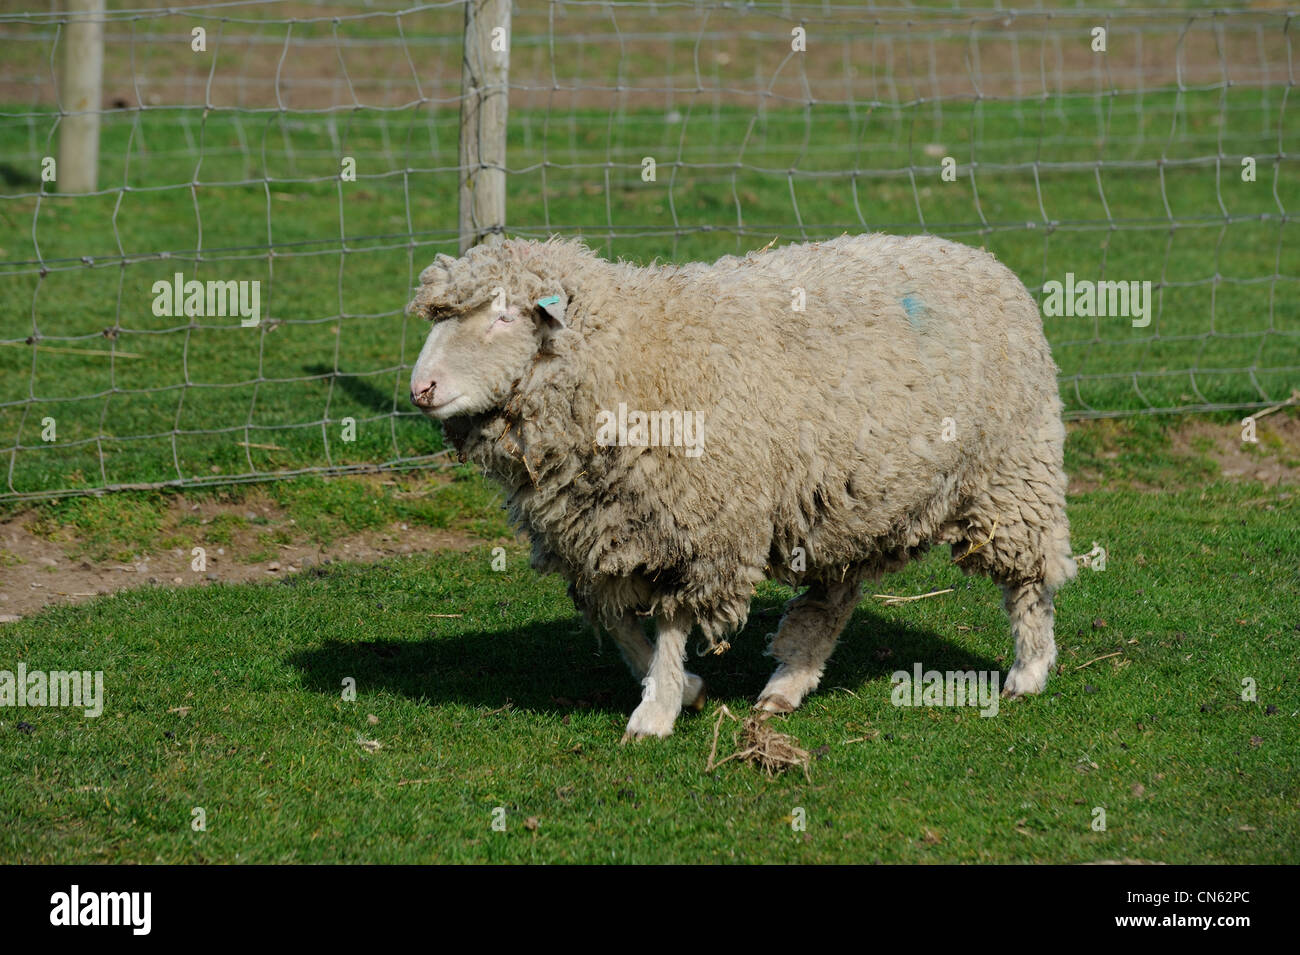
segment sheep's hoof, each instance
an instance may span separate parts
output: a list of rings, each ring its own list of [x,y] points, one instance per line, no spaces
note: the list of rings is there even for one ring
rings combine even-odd
[[[635,742],[640,740],[647,739],[665,738],[664,735],[652,732],[635,732],[631,730],[626,730],[620,741],[620,745],[624,745],[631,741]]]
[[[703,680],[700,680],[700,684],[698,692],[693,700],[685,705],[687,708],[696,712],[701,712],[704,708],[706,700],[706,694],[707,687]]]
[[[674,723],[680,707],[665,707],[653,701],[644,700],[631,715],[622,741],[652,737],[664,738],[672,735]]]
[[[795,706],[784,697],[778,694],[770,694],[760,698],[754,709],[776,714],[787,714],[795,711]]]
[[[1045,688],[1050,672],[1051,660],[1040,662],[1023,663],[1019,661],[1011,668],[1004,683],[1001,695],[1007,699],[1015,699],[1028,695],[1040,694]]]

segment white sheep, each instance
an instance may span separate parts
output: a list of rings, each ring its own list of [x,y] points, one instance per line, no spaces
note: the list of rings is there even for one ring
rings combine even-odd
[[[668,736],[681,707],[703,705],[704,683],[683,668],[689,633],[697,625],[711,649],[745,624],[756,584],[769,577],[806,590],[790,601],[768,651],[779,664],[756,704],[767,711],[789,712],[817,687],[827,660],[861,595],[861,582],[903,565],[936,542],[949,542],[964,571],[988,573],[1004,590],[1017,656],[1003,687],[1008,696],[1040,692],[1055,660],[1053,594],[1074,572],[1065,510],[1064,437],[1056,375],[1035,302],[1015,275],[986,252],[936,238],[863,235],[782,247],[700,265],[642,267],[602,260],[577,241],[512,241],[476,247],[457,260],[442,254],[424,273],[409,310],[435,322],[411,374],[411,400],[441,424],[463,459],[476,462],[506,488],[510,518],[531,539],[533,567],[562,574],[579,609],[610,632],[645,691],[627,726],[627,737]],[[651,645],[640,622],[653,616],[657,638]]]

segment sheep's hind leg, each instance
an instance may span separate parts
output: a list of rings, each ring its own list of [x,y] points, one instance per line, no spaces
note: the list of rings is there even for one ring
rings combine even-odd
[[[681,707],[686,688],[686,675],[684,667],[687,639],[693,623],[684,614],[673,617],[656,617],[657,638],[643,686],[642,700],[630,717],[623,741],[651,736],[665,737],[671,734],[676,717]]]
[[[1071,550],[1065,506],[1066,480],[1060,466],[1062,427],[1055,419],[1038,432],[1043,444],[1007,457],[1008,462],[1024,461],[1010,472],[1012,476],[991,487],[986,499],[966,518],[976,531],[964,554],[956,558],[968,572],[986,572],[1001,587],[1015,645],[1015,661],[1003,684],[1003,695],[1012,698],[1043,692],[1057,658],[1054,630],[1054,596],[1061,586],[1076,575],[1077,569]]]
[[[827,585],[815,585],[786,604],[785,614],[767,652],[780,662],[760,696],[755,708],[774,713],[788,713],[798,707],[806,695],[816,689],[822,677],[825,665],[861,596],[861,579],[853,576],[844,581]]]
[[[650,670],[653,654],[653,647],[645,635],[641,620],[635,613],[626,613],[610,631],[622,657],[635,679],[642,682]],[[696,674],[686,670],[681,705],[699,712],[704,706],[706,691],[704,681]]]
[[[1015,662],[1008,674],[1003,689],[1003,695],[1012,698],[1028,694],[1038,694],[1045,688],[1051,669],[1057,658],[1054,631],[1053,591],[1043,579],[1030,582],[1017,584],[1003,583],[1004,603],[1010,620],[1015,646]]]

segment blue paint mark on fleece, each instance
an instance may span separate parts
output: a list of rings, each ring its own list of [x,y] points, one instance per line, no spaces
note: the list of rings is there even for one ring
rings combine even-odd
[[[915,296],[908,294],[903,297],[901,302],[907,315],[908,319],[914,330],[919,331],[921,330],[925,308],[922,302]]]

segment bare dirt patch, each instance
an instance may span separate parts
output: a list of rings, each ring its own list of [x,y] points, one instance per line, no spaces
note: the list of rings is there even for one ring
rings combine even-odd
[[[1174,454],[1208,453],[1220,467],[1224,478],[1255,481],[1272,486],[1284,483],[1300,484],[1300,418],[1283,415],[1273,415],[1259,420],[1257,426],[1258,444],[1242,443],[1240,425],[1223,426],[1196,419],[1190,420],[1171,436]]]
[[[1185,482],[1187,473],[1196,473],[1207,459],[1223,480],[1257,483],[1270,487],[1282,485],[1300,485],[1300,416],[1284,411],[1257,419],[1255,444],[1242,441],[1243,430],[1239,423],[1221,424],[1190,416],[1169,430],[1169,445],[1163,452],[1171,483],[1127,479],[1124,486],[1143,491],[1166,491],[1179,485],[1180,478]],[[1083,493],[1106,488],[1110,483],[1105,461],[1119,459],[1122,451],[1113,447],[1098,454],[1100,465],[1071,470],[1069,474],[1069,494]],[[1094,422],[1081,422],[1070,427],[1095,427]]]
[[[42,532],[38,519],[28,513],[0,524],[0,623],[12,621],[55,605],[73,603],[143,586],[206,586],[217,582],[236,583],[274,579],[340,561],[367,563],[395,556],[441,551],[462,551],[485,541],[460,531],[396,524],[345,535],[323,544],[295,531],[292,518],[263,498],[255,497],[235,503],[207,500],[197,503],[179,497],[159,506],[167,509],[170,526],[181,515],[196,515],[205,527],[227,516],[240,519],[239,525],[231,528],[229,544],[205,544],[202,569],[196,569],[192,550],[174,546],[132,556],[128,561],[96,560],[76,555],[76,541]],[[269,529],[285,532],[288,540],[269,550],[261,537]],[[247,555],[261,555],[263,559],[247,559]]]

